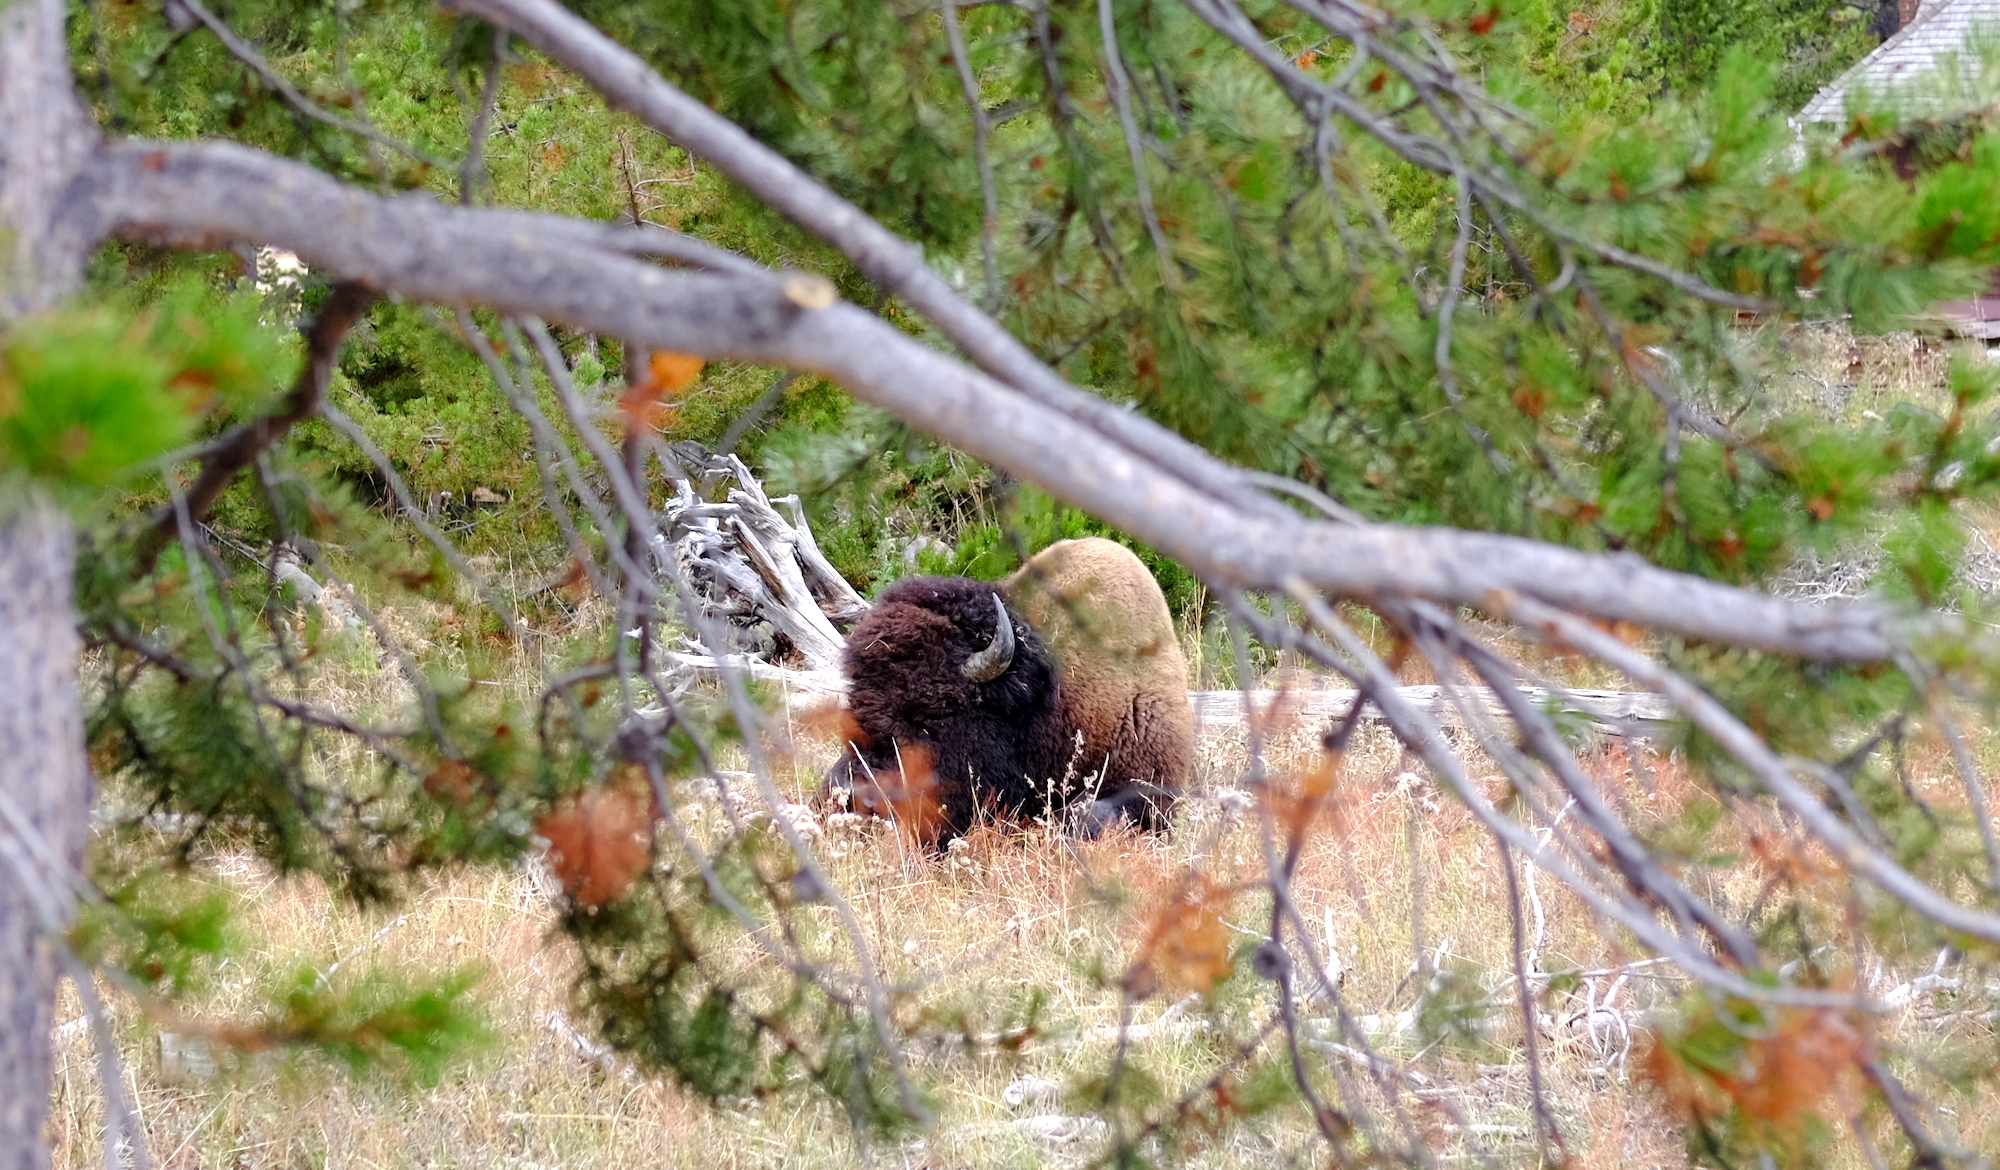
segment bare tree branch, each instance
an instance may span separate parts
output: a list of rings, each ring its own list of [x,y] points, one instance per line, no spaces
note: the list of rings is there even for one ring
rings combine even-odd
[[[479,185],[489,177],[485,155],[485,144],[491,120],[496,108],[502,73],[502,67],[507,57],[507,36],[504,31],[495,30],[492,37],[492,47],[476,111],[469,127],[467,152],[459,168],[460,202],[467,204],[479,203]]]
[[[981,230],[981,250],[987,289],[985,311],[989,314],[997,313],[1001,299],[996,239],[998,216],[998,199],[988,147],[991,126],[958,17],[958,7],[954,0],[942,0],[940,11],[974,130],[974,156],[982,187],[983,211]]]
[[[1175,265],[1171,247],[1155,210],[1146,166],[1144,141],[1129,99],[1131,86],[1119,47],[1112,0],[1098,0],[1098,14],[1105,68],[1106,90],[1118,114],[1134,179],[1136,201],[1155,250],[1163,283],[1170,289],[1179,286],[1180,274]]]
[[[351,417],[329,403],[321,402],[318,412],[320,417],[357,447],[381,475],[403,511],[404,518],[424,536],[460,575],[472,584],[514,638],[520,639],[521,629],[512,609],[485,578],[425,516],[422,509],[388,458]]]
[[[756,197],[831,244],[883,290],[899,296],[992,376],[1169,470],[1176,477],[1249,510],[1277,514],[1283,507],[1245,486],[1227,465],[1142,416],[1123,411],[1070,385],[991,318],[957,295],[924,261],[921,252],[718,113],[662,79],[639,58],[566,9],[545,0],[439,0],[445,6],[506,27],[587,81],[615,108],[627,110],[736,181]]]
[[[1495,603],[1537,635],[1588,653],[1665,695],[1703,731],[1744,764],[1771,795],[1843,863],[1919,913],[1946,927],[1992,941],[2000,941],[2000,916],[1962,905],[1934,890],[1883,853],[1869,847],[1852,828],[1806,790],[1793,775],[1790,767],[1757,735],[1706,692],[1586,622],[1529,599],[1501,597]]]
[[[451,164],[401,141],[370,124],[334,114],[315,103],[270,66],[257,49],[197,0],[171,0],[174,6],[185,11],[217,37],[228,52],[254,73],[264,85],[303,116],[358,136],[369,142],[386,147],[419,162],[442,168],[450,168]]]
[[[1191,11],[1257,61],[1286,92],[1310,123],[1316,123],[1324,110],[1346,118],[1406,161],[1442,175],[1464,175],[1479,189],[1556,239],[1602,263],[1649,275],[1692,297],[1724,307],[1768,312],[1773,306],[1764,299],[1729,292],[1647,256],[1607,243],[1541,212],[1515,184],[1463,150],[1474,128],[1460,126],[1452,108],[1435,100],[1440,91],[1450,90],[1464,109],[1477,108],[1465,81],[1456,71],[1431,64],[1418,67],[1374,34],[1384,23],[1379,13],[1356,14],[1355,19],[1338,16],[1338,5],[1315,5],[1307,9],[1346,39],[1398,70],[1457,141],[1449,142],[1404,128],[1394,117],[1374,109],[1346,89],[1319,82],[1276,51],[1233,0],[1183,0]],[[1476,131],[1490,146],[1505,151],[1505,142],[1481,123]]]
[[[1417,596],[1448,605],[1480,605],[1497,589],[1590,617],[1633,622],[1685,636],[1810,659],[1884,661],[1911,635],[1962,630],[1956,619],[1935,615],[1903,622],[1891,608],[1871,603],[1798,604],[1655,567],[1634,555],[1595,555],[1518,537],[1433,528],[1315,523],[1257,494],[1276,511],[1218,498],[1173,471],[1202,463],[1236,474],[1190,443],[1161,431],[1165,464],[947,357],[855,306],[832,302],[820,278],[767,272],[725,276],[668,271],[589,245],[560,218],[447,206],[425,196],[375,197],[302,166],[230,144],[127,143],[102,150],[82,183],[94,197],[78,204],[102,232],[200,246],[247,240],[284,246],[322,268],[410,298],[540,316],[658,348],[821,372],[916,427],[1085,507],[1215,581],[1268,590],[1295,577],[1337,595],[1359,598]]]

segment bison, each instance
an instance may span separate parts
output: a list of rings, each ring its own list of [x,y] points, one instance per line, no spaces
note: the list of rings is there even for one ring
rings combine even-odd
[[[850,792],[856,810],[899,818],[931,845],[964,833],[981,810],[1014,816],[1056,812],[1087,836],[1126,818],[1146,828],[1160,828],[1191,770],[1192,723],[1183,658],[1164,597],[1142,561],[1114,541],[1092,538],[1053,544],[1000,586],[961,577],[918,577],[895,583],[849,633],[841,663],[849,684],[847,744],[826,785]]]

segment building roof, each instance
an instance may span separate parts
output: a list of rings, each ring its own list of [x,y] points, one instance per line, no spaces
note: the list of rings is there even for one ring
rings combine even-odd
[[[1821,89],[1796,117],[1802,122],[1846,122],[1850,97],[1863,93],[1879,96],[1893,91],[1926,115],[1957,111],[1943,108],[1960,104],[1953,99],[1966,91],[1981,63],[1971,44],[1975,29],[1988,30],[1988,36],[2000,36],[2000,0],[1924,0],[1918,12],[1903,28],[1842,75]],[[1944,79],[1945,85],[1912,85],[1945,63],[1955,63],[1961,77]],[[1967,100],[1966,107],[1983,103]]]

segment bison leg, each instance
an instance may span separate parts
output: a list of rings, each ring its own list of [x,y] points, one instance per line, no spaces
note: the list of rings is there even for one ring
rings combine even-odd
[[[1069,831],[1079,839],[1092,840],[1111,830],[1131,827],[1157,832],[1166,828],[1174,794],[1167,790],[1135,785],[1093,800],[1074,809],[1069,817]]]

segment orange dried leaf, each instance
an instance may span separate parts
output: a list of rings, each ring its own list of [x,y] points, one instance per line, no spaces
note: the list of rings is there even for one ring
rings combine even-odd
[[[920,844],[934,845],[945,828],[946,819],[938,791],[939,787],[930,750],[922,745],[904,745],[897,752],[902,767],[877,773],[874,789],[869,798],[869,806],[880,815],[888,815]]]
[[[797,716],[799,729],[808,736],[830,740],[844,747],[849,744],[864,748],[870,745],[871,740],[861,728],[850,710],[836,697],[806,704]]]
[[[666,350],[656,350],[651,353],[649,360],[649,380],[658,385],[664,392],[675,394],[688,388],[699,375],[704,365],[704,359],[694,355]]]
[[[628,388],[619,400],[618,407],[628,432],[644,432],[661,430],[671,423],[674,409],[664,400],[662,387],[649,378]]]
[[[1640,1068],[1674,1110],[1693,1122],[1702,1123],[1735,1114],[1788,1141],[1796,1140],[1811,1122],[1845,1114],[1851,1106],[1841,1102],[1863,1082],[1863,1067],[1872,1057],[1870,1040],[1857,1014],[1839,1009],[1781,1007],[1768,1029],[1742,1038],[1740,1050],[1718,1068],[1711,1057],[1691,1060],[1678,1050],[1679,1042],[1648,1034],[1640,1059]]]
[[[1233,891],[1218,885],[1204,874],[1181,880],[1173,895],[1152,920],[1124,982],[1133,995],[1144,998],[1161,985],[1208,994],[1234,972],[1229,930],[1222,917],[1233,898]]]
[[[597,790],[564,802],[536,822],[536,831],[549,842],[549,864],[568,894],[580,908],[591,909],[623,897],[648,866],[648,805],[645,794],[626,788]]]
[[[1771,1034],[1751,1043],[1743,1076],[1719,1078],[1721,1086],[1745,1114],[1782,1129],[1790,1129],[1821,1115],[1821,1109],[1843,1075],[1860,1067],[1866,1038],[1850,1014],[1832,1009],[1785,1009]]]
[[[699,376],[704,364],[700,357],[674,351],[660,350],[649,353],[646,373],[629,387],[619,400],[619,408],[629,431],[660,430],[671,424],[673,413],[671,402]]]
[[[1293,841],[1302,839],[1315,824],[1327,820],[1339,831],[1345,832],[1350,797],[1339,790],[1341,754],[1333,751],[1322,751],[1314,764],[1296,774],[1279,774],[1271,777],[1263,793],[1263,800],[1274,823]]]
[[[423,787],[426,793],[439,801],[463,805],[471,802],[478,776],[469,766],[458,760],[447,759],[438,765],[423,781]]]

